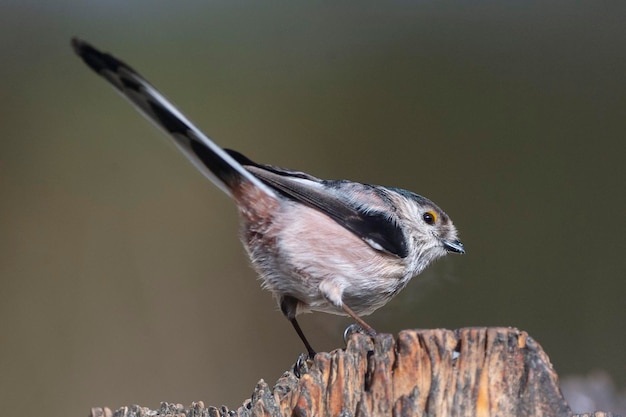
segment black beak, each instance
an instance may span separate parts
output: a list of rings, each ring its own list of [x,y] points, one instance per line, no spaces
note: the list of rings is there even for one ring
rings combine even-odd
[[[443,245],[448,252],[463,254],[465,253],[465,250],[463,245],[459,240],[451,241],[446,240],[442,240]]]

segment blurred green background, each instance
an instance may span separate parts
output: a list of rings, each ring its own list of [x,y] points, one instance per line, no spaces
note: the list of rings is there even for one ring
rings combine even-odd
[[[68,43],[75,34],[130,63],[163,91],[212,138],[261,162],[302,170],[324,178],[343,178],[406,188],[432,198],[455,220],[468,253],[464,256],[448,256],[411,283],[395,300],[368,319],[378,331],[394,333],[406,328],[513,326],[526,330],[544,347],[561,377],[605,368],[623,388],[626,384],[625,176],[626,84],[626,4],[622,2],[415,2],[87,1],[3,1],[0,5],[0,338],[0,403],[42,409],[52,416],[85,416],[91,406],[140,404],[157,408],[160,401],[239,406],[261,377],[272,384],[304,348],[268,293],[262,291],[237,239],[237,216],[232,202],[204,178],[159,133],[74,55]],[[343,347],[342,331],[350,320],[318,313],[303,317],[301,323],[318,351]]]

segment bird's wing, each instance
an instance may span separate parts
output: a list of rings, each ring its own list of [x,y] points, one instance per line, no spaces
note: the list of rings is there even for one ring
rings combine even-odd
[[[323,181],[304,173],[285,170],[280,168],[257,164],[247,160],[241,162],[249,171],[266,184],[288,198],[316,209],[330,217],[336,222],[359,237],[375,249],[403,258],[408,257],[408,249],[405,235],[395,219],[389,216],[389,211],[377,211],[360,207],[353,202],[354,186],[362,186],[367,193],[377,192],[373,187],[361,184]],[[237,154],[228,151],[233,155],[237,158]]]

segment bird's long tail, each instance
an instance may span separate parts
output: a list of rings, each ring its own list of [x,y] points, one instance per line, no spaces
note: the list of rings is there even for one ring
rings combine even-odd
[[[91,69],[108,81],[144,115],[167,133],[177,146],[194,165],[207,177],[226,193],[232,196],[232,192],[243,180],[251,183],[259,189],[271,196],[275,196],[274,192],[246,169],[223,149],[206,136],[165,97],[143,77],[128,65],[109,54],[100,51],[84,41],[74,38],[72,42],[73,49]]]

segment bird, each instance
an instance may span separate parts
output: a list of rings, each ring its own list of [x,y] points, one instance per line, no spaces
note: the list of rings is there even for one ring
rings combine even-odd
[[[316,354],[296,319],[300,314],[314,311],[350,316],[365,333],[373,336],[377,333],[362,317],[370,314],[387,303],[431,263],[449,253],[464,254],[465,249],[449,216],[431,200],[407,190],[344,180],[323,180],[307,173],[254,162],[239,152],[220,147],[192,123],[182,112],[136,71],[124,62],[78,38],[73,38],[71,42],[73,49],[86,65],[109,82],[144,115],[169,135],[173,142],[200,172],[234,200],[239,212],[241,241],[265,289],[273,295],[281,311],[291,324],[306,348],[308,357],[312,359]]]

